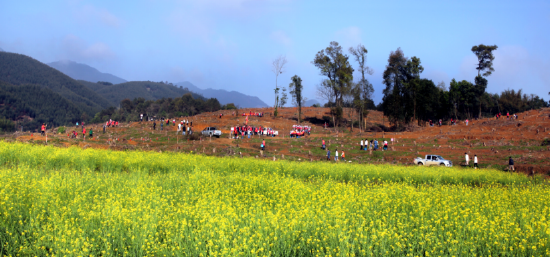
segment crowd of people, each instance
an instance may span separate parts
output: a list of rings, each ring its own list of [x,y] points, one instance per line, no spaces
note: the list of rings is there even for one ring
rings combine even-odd
[[[300,125],[293,125],[293,129],[290,132],[290,137],[299,137],[301,136],[310,135],[311,131],[311,127],[310,126]]]
[[[242,116],[250,116],[263,117],[263,112],[254,112],[250,111],[249,113],[242,113]],[[220,117],[221,119],[221,116]]]
[[[440,120],[433,122],[435,121],[429,120],[428,122],[430,127],[432,127],[435,125],[441,126],[444,124],[443,123],[442,119],[438,119]],[[518,119],[518,116],[515,114],[510,115],[510,114],[508,111],[506,114],[506,119],[509,120],[514,120]],[[450,125],[455,125],[459,124],[459,121],[460,120],[451,118],[450,121]],[[495,119],[498,120],[502,117],[502,114],[500,112],[495,115]],[[467,127],[469,123],[469,120],[465,118],[464,123]]]
[[[259,126],[259,127],[247,125],[242,125],[244,126],[237,126],[231,127],[231,138],[235,138],[241,137],[243,138],[247,136],[249,137],[253,135],[269,136],[272,137],[276,136],[276,132],[272,128],[268,128]]]

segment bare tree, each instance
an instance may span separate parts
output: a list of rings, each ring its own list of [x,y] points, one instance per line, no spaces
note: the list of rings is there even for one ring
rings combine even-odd
[[[368,101],[372,99],[372,95],[374,91],[372,84],[365,78],[365,73],[371,76],[374,72],[373,69],[366,65],[367,57],[368,52],[364,45],[359,44],[356,48],[350,47],[349,51],[355,58],[359,65],[358,69],[361,73],[361,78],[359,82],[355,85],[356,87],[355,91],[357,97],[354,104],[358,108],[359,114],[359,118],[361,126],[361,131],[363,131],[363,123],[366,128],[366,119],[365,119],[369,112],[364,108]]]
[[[437,84],[437,88],[441,90],[441,91],[445,91],[446,90],[446,86],[444,81],[442,81]]]
[[[278,96],[280,88],[278,86],[277,79],[278,81],[278,76],[284,72],[284,66],[286,65],[287,61],[286,57],[282,55],[280,55],[280,56],[273,60],[272,66],[272,70],[275,74],[276,76],[276,86],[274,90],[275,94],[275,102],[274,106],[275,110],[275,114],[277,113],[278,101]]]
[[[330,104],[334,99],[334,104],[336,100],[335,90],[334,92],[333,88],[332,83],[333,82],[328,79],[326,79],[321,81],[322,82],[315,87],[317,88],[316,95],[320,98],[325,100]],[[334,112],[331,112],[332,117],[333,121],[333,124],[336,125],[334,114]]]

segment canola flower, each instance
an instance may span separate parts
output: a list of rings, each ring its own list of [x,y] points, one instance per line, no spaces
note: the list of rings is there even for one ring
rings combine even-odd
[[[550,229],[548,224],[550,191],[545,181],[490,170],[471,175],[458,170],[389,166],[333,165],[327,170],[324,163],[295,163],[266,161],[251,159],[217,158],[186,154],[109,151],[71,148],[67,149],[0,142],[0,240],[0,255],[5,256],[550,256]]]

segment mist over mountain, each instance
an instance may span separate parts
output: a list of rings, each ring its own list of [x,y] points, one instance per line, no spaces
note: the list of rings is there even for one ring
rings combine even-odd
[[[187,88],[191,91],[200,94],[206,98],[215,98],[223,105],[230,103],[232,103],[242,108],[251,108],[270,107],[268,105],[257,97],[248,95],[238,92],[234,91],[220,90],[208,88],[209,89],[202,89],[198,87],[187,81],[174,84],[181,87]]]
[[[202,96],[193,92],[161,82],[141,81],[131,81],[119,84],[101,83],[94,83],[81,80],[81,83],[101,96],[118,106],[122,100],[127,99],[133,100],[136,98],[143,98],[146,100],[156,100],[164,98],[175,98],[180,97],[188,93],[190,93],[194,99],[208,100]]]
[[[318,104],[322,106],[320,102],[321,101],[319,101],[315,99],[309,99],[311,100],[307,100],[304,105],[306,107],[310,107],[314,105],[314,104]]]
[[[48,63],[48,65],[58,70],[68,76],[76,80],[82,80],[96,83],[96,82],[100,81],[105,82],[109,82],[113,84],[117,84],[127,82],[127,81],[121,78],[111,74],[107,73],[103,73],[92,67],[85,64],[78,63],[68,60],[60,61]]]

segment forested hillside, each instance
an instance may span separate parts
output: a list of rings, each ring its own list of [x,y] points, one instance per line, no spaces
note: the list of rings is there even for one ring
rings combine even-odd
[[[71,102],[62,97],[48,88],[36,85],[12,85],[8,83],[0,81],[0,116],[4,119],[10,120],[10,122],[6,121],[2,125],[2,131],[13,131],[15,124],[13,121],[17,122],[18,129],[22,126],[24,131],[38,129],[42,123],[47,123],[49,127],[67,124],[71,124],[81,120],[83,114],[79,108]]]
[[[92,121],[94,123],[104,122],[110,119],[118,121],[137,121],[140,114],[144,114],[146,117],[169,118],[196,115],[203,112],[210,112],[220,110],[222,107],[217,99],[211,98],[207,100],[201,97],[195,99],[191,93],[187,93],[180,97],[172,98],[164,98],[157,100],[145,100],[144,98],[126,99],[120,102],[120,108],[118,109],[112,107],[97,113]]]
[[[198,99],[207,100],[202,96],[181,88],[175,87],[164,83],[145,81],[132,81],[124,83],[112,85],[112,84],[103,82],[99,83],[91,83],[81,82],[87,87],[116,105],[118,105],[122,100],[127,99],[143,98],[146,100],[158,100],[164,98],[171,98],[180,97],[187,93],[191,93],[194,99]]]
[[[63,97],[72,102],[83,112],[92,115],[114,104],[102,97],[79,82],[73,79],[53,68],[34,59],[24,55],[5,52],[0,52],[0,80],[15,85],[30,84],[37,85],[48,88]]]

